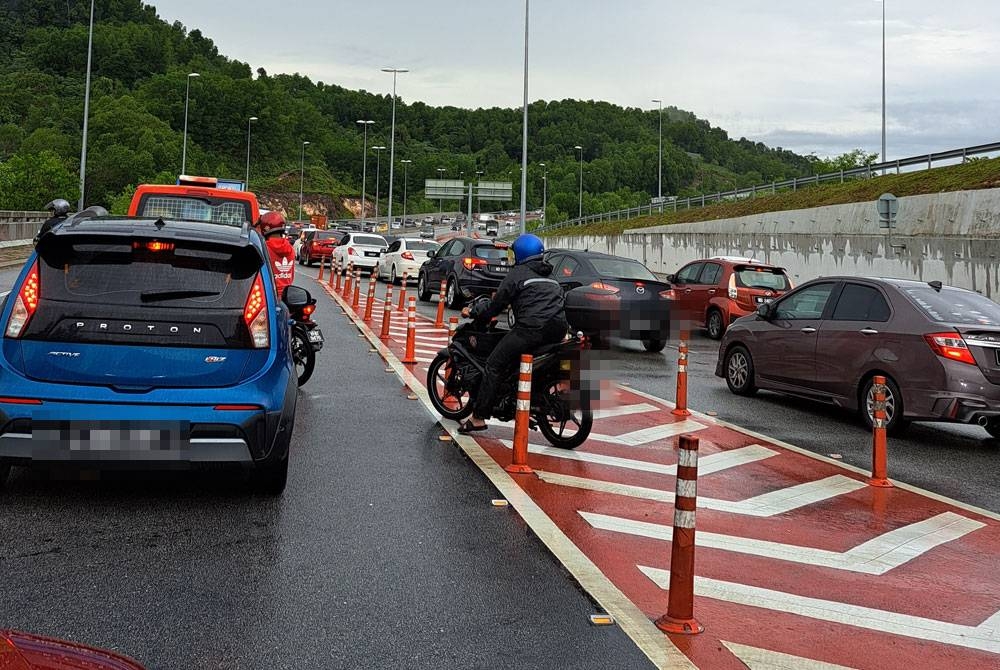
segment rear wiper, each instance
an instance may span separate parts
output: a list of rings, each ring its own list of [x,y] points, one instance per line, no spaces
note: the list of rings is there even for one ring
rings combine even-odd
[[[152,291],[140,293],[141,302],[154,302],[176,300],[189,298],[208,297],[220,295],[218,292],[199,290],[172,290],[168,291]]]

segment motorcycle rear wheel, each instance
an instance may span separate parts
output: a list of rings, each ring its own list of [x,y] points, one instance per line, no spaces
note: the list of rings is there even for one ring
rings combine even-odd
[[[448,392],[446,387],[449,380],[449,371],[450,355],[438,354],[428,368],[427,383],[427,388],[430,399],[434,407],[442,417],[456,421],[460,421],[468,417],[473,412],[473,395],[468,391],[464,389],[459,397]]]
[[[567,381],[553,381],[546,388],[544,394],[545,407],[541,408],[536,417],[538,428],[549,443],[558,448],[573,449],[581,445],[589,436],[593,423],[593,414],[586,399],[582,399],[579,407],[574,408],[570,402],[569,393],[566,389]]]
[[[309,342],[307,334],[299,328],[295,328],[292,332],[292,339],[291,343],[292,355],[295,366],[299,386],[304,385],[311,377],[313,373],[315,364],[315,350],[312,344]]]

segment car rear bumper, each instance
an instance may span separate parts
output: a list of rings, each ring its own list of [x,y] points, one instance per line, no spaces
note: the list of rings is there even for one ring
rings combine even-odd
[[[582,304],[567,305],[566,310],[567,319],[573,329],[602,335],[635,340],[668,340],[670,335],[670,313],[666,307],[661,311],[651,311],[645,308],[635,308],[614,304],[602,304],[588,305]]]
[[[467,299],[469,299],[483,295],[490,295],[498,289],[502,280],[485,278],[464,276],[459,278],[459,285],[463,296]]]
[[[56,447],[46,444],[39,444],[30,433],[6,433],[0,437],[0,461],[19,465],[73,463],[107,467],[115,466],[158,467],[168,468],[183,464],[219,464],[223,463],[248,466],[255,463],[246,440],[236,438],[194,438],[182,448],[168,449],[152,449],[137,443],[123,444],[116,448],[104,449],[84,449],[66,444]]]
[[[379,257],[369,257],[353,255],[346,257],[348,263],[353,263],[355,268],[375,268],[379,263]]]

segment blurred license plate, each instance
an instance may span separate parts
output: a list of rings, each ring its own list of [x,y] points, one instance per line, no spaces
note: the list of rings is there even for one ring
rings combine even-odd
[[[773,302],[774,299],[771,297],[761,297],[759,296],[755,299],[757,304],[762,304],[769,303]]]
[[[494,266],[490,266],[490,270],[494,272],[501,273],[509,273],[509,267],[505,265],[496,265]]]
[[[75,452],[150,451],[182,451],[190,448],[190,423],[182,422],[58,421],[34,421],[32,428],[32,445],[44,450],[54,450]]]
[[[318,327],[308,331],[308,336],[309,342],[314,344],[319,343],[323,343],[324,339],[321,331]]]
[[[366,257],[377,257],[379,256],[378,252],[366,251],[365,254]]]

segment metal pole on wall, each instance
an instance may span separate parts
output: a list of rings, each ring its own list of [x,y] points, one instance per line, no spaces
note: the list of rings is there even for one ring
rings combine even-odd
[[[881,152],[880,161],[885,163],[887,159],[886,152],[886,56],[886,21],[885,17],[886,13],[885,6],[886,0],[881,0],[882,8],[882,123],[881,146]],[[883,168],[883,176],[887,172]]]
[[[305,148],[311,143],[308,141],[303,141],[301,150],[300,173],[299,209],[298,213],[297,220],[302,220],[303,210],[303,199],[304,177],[304,156]]]
[[[367,136],[368,126],[374,124],[375,122],[371,120],[359,120],[355,123],[361,124],[364,130],[363,151],[363,166],[362,195],[361,218],[363,220],[366,215],[366,182],[367,148]]]
[[[188,130],[188,116],[190,92],[191,83],[191,79],[199,77],[199,73],[194,72],[187,74],[187,82],[185,100],[184,125],[182,151],[182,162],[181,175],[186,174],[186,150]]]
[[[439,198],[439,213],[438,222],[440,223],[443,213],[443,198]],[[446,172],[446,168],[437,168],[438,178],[442,180],[442,173]]]
[[[660,210],[662,213],[662,100],[658,99],[654,99],[652,102],[658,103],[659,109],[659,130],[658,153],[658,190],[657,195],[660,206]]]
[[[579,196],[578,219],[582,219],[582,205],[583,183],[583,147],[577,144],[574,148],[580,152],[579,171]]]
[[[407,170],[408,164],[412,163],[412,160],[402,159],[401,164],[403,165],[404,175],[404,184],[403,211],[402,216],[403,224],[405,225],[407,205]],[[390,227],[391,225],[391,219],[390,221]]]
[[[92,55],[94,24],[94,12],[95,0],[91,0],[88,48],[85,91],[83,128],[81,155],[80,178],[80,193],[78,205],[78,211],[84,210],[87,154],[89,115]]]
[[[520,233],[524,234],[526,230],[526,216],[527,182],[528,174],[527,170],[528,148],[528,75],[529,53],[529,0],[525,0],[525,30],[524,53],[524,79],[523,116],[522,153],[521,185],[520,196]]]
[[[252,115],[248,120],[247,147],[247,156],[245,182],[245,189],[249,191],[250,158],[251,152],[251,124],[259,119]]]
[[[396,82],[398,73],[407,73],[408,69],[392,68],[383,68],[382,71],[388,73],[392,73],[393,77],[392,110],[391,130],[390,139],[390,161],[389,178],[388,201],[387,218],[391,225],[392,219],[393,193],[394,169],[394,135],[395,121],[396,99]]]
[[[372,150],[376,152],[377,160],[376,182],[375,199],[375,212],[374,212],[376,223],[379,216],[379,204],[380,182],[380,158],[381,152],[387,148],[380,145],[378,146],[374,146]]]

